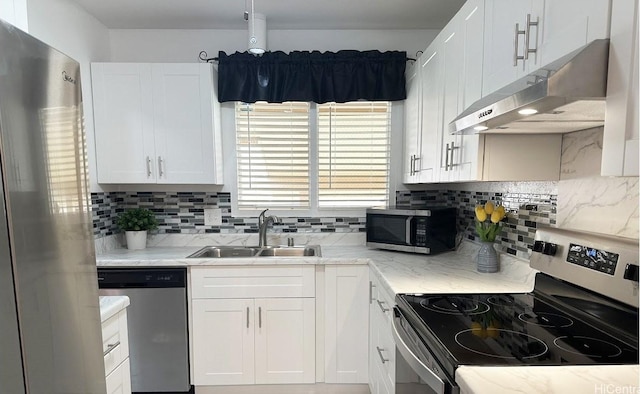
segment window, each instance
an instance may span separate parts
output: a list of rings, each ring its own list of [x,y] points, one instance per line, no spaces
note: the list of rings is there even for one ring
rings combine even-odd
[[[352,102],[341,104],[323,104],[318,106],[318,207],[325,208],[366,207],[386,204],[388,191],[389,156],[390,102]]]
[[[323,209],[332,210],[361,208],[386,204],[388,199],[391,103],[385,102],[365,102],[314,104],[291,102],[276,104],[258,102],[254,104],[236,103],[237,201],[238,213],[268,208],[274,210],[295,210],[301,213],[314,214]]]

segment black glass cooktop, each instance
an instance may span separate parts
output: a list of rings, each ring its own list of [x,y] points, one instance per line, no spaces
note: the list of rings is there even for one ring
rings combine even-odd
[[[401,311],[436,357],[451,374],[458,365],[577,365],[600,364],[638,364],[637,333],[635,341],[613,336],[585,322],[575,314],[566,313],[532,293],[524,294],[490,294],[470,295],[466,294],[422,295],[400,294],[396,300]]]

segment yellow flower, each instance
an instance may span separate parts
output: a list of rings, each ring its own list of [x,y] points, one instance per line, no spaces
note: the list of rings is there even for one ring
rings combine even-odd
[[[487,201],[485,204],[484,209],[487,214],[487,215],[491,215],[494,211],[495,207],[493,203],[491,201]]]
[[[478,205],[475,207],[475,211],[476,217],[478,220],[478,221],[483,222],[487,219],[487,214],[485,210],[482,205]]]
[[[495,209],[491,215],[490,219],[492,223],[497,223],[503,218],[501,215],[500,211],[496,210]]]
[[[496,208],[496,209],[500,214],[500,220],[501,220],[506,216],[506,212],[504,206],[501,205]]]

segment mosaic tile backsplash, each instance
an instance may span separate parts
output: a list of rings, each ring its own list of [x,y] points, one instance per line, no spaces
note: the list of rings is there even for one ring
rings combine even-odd
[[[425,206],[441,206],[456,207],[458,212],[458,230],[465,239],[478,240],[475,230],[475,206],[490,201],[504,206],[507,211],[507,218],[500,233],[496,239],[497,248],[510,254],[524,258],[528,258],[533,245],[535,233],[538,226],[556,226],[557,200],[557,195],[546,194],[455,190],[431,191],[401,191],[396,193],[396,205],[406,207],[417,208]]]
[[[158,233],[200,234],[205,233],[257,233],[258,229],[256,218],[235,218],[231,216],[231,197],[229,193],[187,192],[106,192],[108,193],[92,193],[94,237],[100,238],[120,232],[115,225],[117,215],[127,209],[137,207],[145,207],[155,212],[159,223]],[[396,195],[397,206],[417,208],[427,206],[449,206],[458,208],[458,229],[465,239],[476,240],[474,225],[474,207],[489,200],[504,205],[508,212],[507,219],[500,234],[496,240],[498,248],[508,253],[528,259],[537,225],[556,225],[557,194],[545,194],[456,190],[425,190],[421,191],[399,191]],[[281,217],[281,223],[274,225],[272,232],[337,232],[344,233],[365,231],[366,221],[364,217],[324,217],[320,218],[300,217]],[[223,222],[221,226],[204,226],[204,208],[221,208]]]
[[[116,217],[124,210],[139,207],[147,208],[155,212],[159,224],[157,233],[166,233],[197,234],[206,233],[258,233],[258,227],[257,218],[235,218],[231,216],[231,198],[230,193],[188,192],[109,192],[107,193],[92,193],[94,237],[98,238],[108,236],[119,232],[115,224]],[[280,217],[280,223],[276,223],[270,231],[279,232],[365,232],[365,218],[343,217],[323,217],[319,218],[305,217]],[[219,208],[222,212],[222,226],[206,226],[204,220],[204,208]]]

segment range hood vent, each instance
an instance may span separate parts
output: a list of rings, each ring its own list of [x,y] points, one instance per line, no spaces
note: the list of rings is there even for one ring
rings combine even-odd
[[[604,125],[605,113],[605,103],[608,63],[609,39],[596,40],[544,67],[474,103],[453,121],[449,125],[449,131],[454,134],[466,133],[523,134],[564,133],[597,127]]]

